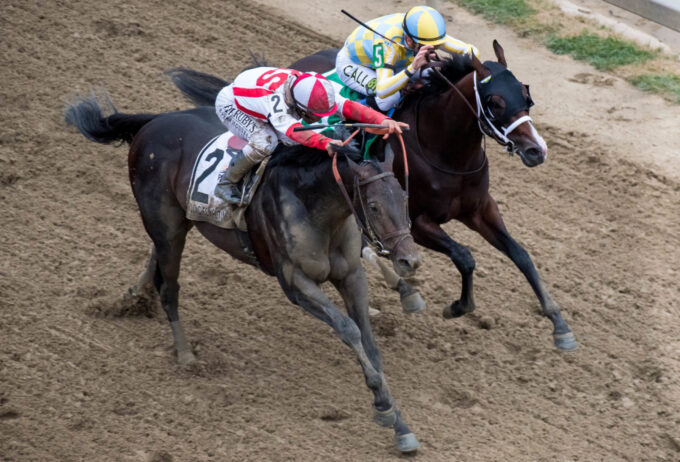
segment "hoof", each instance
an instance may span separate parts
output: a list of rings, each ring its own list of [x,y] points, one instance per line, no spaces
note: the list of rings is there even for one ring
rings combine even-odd
[[[425,309],[426,303],[417,290],[413,289],[407,282],[402,279],[400,279],[397,286],[397,289],[400,295],[401,304],[404,311],[405,312],[410,314],[417,313]]]
[[[442,314],[445,319],[450,319],[460,317],[473,311],[474,311],[474,305],[470,308],[464,308],[460,301],[455,301],[450,305],[444,308]]]
[[[383,427],[393,427],[397,420],[397,416],[394,409],[394,406],[391,406],[390,408],[384,411],[381,411],[375,408],[374,409],[374,414],[373,418],[374,422]]]
[[[396,448],[399,452],[406,453],[416,451],[419,447],[419,443],[417,439],[413,433],[409,433],[402,435],[395,435],[395,444]]]
[[[196,362],[196,360],[195,356],[192,351],[188,350],[186,351],[178,352],[178,363],[183,366],[192,364]]]
[[[368,313],[369,317],[373,317],[377,316],[381,314],[381,311],[378,310],[370,307],[368,309]]]
[[[409,314],[413,314],[418,313],[422,311],[426,308],[426,303],[418,291],[414,291],[413,293],[402,298],[401,301],[403,311]]]
[[[572,332],[568,332],[563,334],[553,334],[555,347],[563,351],[570,351],[574,350],[578,347],[578,343],[575,338]]]

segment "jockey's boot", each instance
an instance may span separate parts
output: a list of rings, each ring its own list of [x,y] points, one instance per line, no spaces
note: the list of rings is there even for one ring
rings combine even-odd
[[[227,169],[221,172],[218,182],[215,188],[214,194],[218,197],[226,202],[237,206],[241,200],[242,193],[238,186],[239,182],[252,167],[258,163],[253,161],[243,154],[243,152],[238,152],[231,161]]]

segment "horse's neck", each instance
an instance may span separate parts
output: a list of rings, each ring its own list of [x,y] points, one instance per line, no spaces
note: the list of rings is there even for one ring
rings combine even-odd
[[[477,107],[474,89],[472,72],[455,84],[460,93],[452,89],[438,97],[423,98],[416,114],[418,126],[417,133],[421,149],[426,150],[432,158],[439,158],[446,165],[463,168],[479,164],[478,158],[481,153],[481,147],[482,135],[479,129],[475,112]],[[461,99],[461,93],[469,105]],[[450,155],[454,150],[456,155]]]
[[[311,168],[305,168],[305,175],[310,175],[307,179],[309,186],[302,190],[297,181],[286,181],[286,187],[295,198],[303,204],[308,214],[304,221],[312,223],[316,228],[334,230],[352,213],[341,191],[334,178],[330,163],[325,163]],[[353,193],[350,176],[345,170],[349,170],[346,163],[337,165],[345,181],[346,187],[351,198]]]

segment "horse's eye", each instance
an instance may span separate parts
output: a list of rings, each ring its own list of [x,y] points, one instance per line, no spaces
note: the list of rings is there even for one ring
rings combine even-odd
[[[491,120],[497,119],[501,118],[505,110],[505,101],[502,97],[495,95],[488,97],[486,102],[487,108],[487,112]]]
[[[369,203],[368,206],[371,211],[372,212],[377,213],[379,212],[379,208],[377,204],[375,203]]]

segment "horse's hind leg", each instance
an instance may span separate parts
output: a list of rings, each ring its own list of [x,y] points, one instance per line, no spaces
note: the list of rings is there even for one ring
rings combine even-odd
[[[380,271],[385,281],[390,288],[399,292],[402,309],[407,313],[417,313],[425,309],[426,303],[419,292],[393,271],[389,265],[379,258],[377,254],[367,245],[362,250],[362,257]]]
[[[152,246],[151,254],[146,268],[140,275],[136,284],[132,286],[128,289],[128,295],[134,297],[144,295],[151,287],[151,285],[154,281],[158,262],[156,252],[155,246]]]
[[[183,209],[176,203],[168,205],[168,199],[156,200],[138,201],[145,227],[154,244],[154,250],[146,270],[139,279],[145,280],[152,278],[161,298],[161,303],[170,323],[179,364],[185,365],[195,361],[195,357],[186,338],[183,326],[178,314],[178,299],[179,287],[178,280],[181,258],[187,233],[192,226],[190,221],[186,219]],[[155,258],[156,264],[155,271],[150,268]]]

